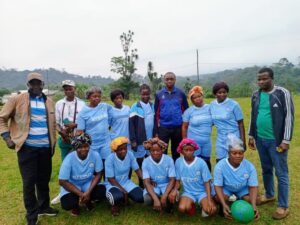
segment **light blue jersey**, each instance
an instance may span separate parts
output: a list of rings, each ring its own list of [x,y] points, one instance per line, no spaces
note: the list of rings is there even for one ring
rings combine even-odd
[[[224,193],[228,195],[235,194],[239,197],[241,197],[248,194],[248,187],[257,187],[258,183],[256,169],[252,163],[245,159],[241,163],[239,167],[235,168],[229,163],[228,158],[223,159],[216,164],[214,171],[214,185],[223,187]]]
[[[83,130],[91,136],[92,142],[91,147],[90,145],[90,150],[97,151],[100,155],[102,159],[106,159],[109,154],[111,153],[110,146],[111,139],[109,133],[109,118],[108,114],[112,107],[105,103],[101,103],[94,108],[88,106],[84,106],[84,108],[80,111],[77,122],[78,123],[77,130]]]
[[[201,107],[197,107],[194,105],[190,107],[184,112],[183,117],[183,122],[189,123],[188,124],[187,137],[192,139],[196,141],[200,148],[199,150],[195,151],[194,155],[197,156],[211,157],[211,141],[212,123],[212,119],[210,111],[210,106],[209,104],[205,104]]]
[[[236,134],[235,135],[240,138],[239,127],[237,122],[243,119],[243,114],[239,104],[235,101],[231,99],[227,98],[222,103],[218,103],[215,99],[211,104],[211,113],[214,125],[216,126],[217,130],[216,153],[216,158],[221,159],[227,157],[228,150],[227,141],[227,135],[230,133]]]
[[[59,175],[59,179],[68,181],[74,185],[83,192],[87,191],[90,186],[94,176],[94,174],[103,170],[103,165],[102,160],[100,156],[97,152],[93,151],[89,151],[86,160],[81,160],[78,156],[76,150],[67,155],[62,164],[60,170]],[[61,186],[61,191],[60,195],[61,197],[69,192],[62,187]]]
[[[175,166],[176,172],[176,180],[181,180],[183,186],[184,192],[193,195],[199,195],[205,192],[206,192],[206,190],[204,184],[205,182],[209,182],[212,178],[206,163],[201,158],[195,157],[193,162],[191,164],[187,164],[187,163],[182,156],[176,160]]]
[[[111,140],[112,140],[118,137],[123,136],[129,138],[129,118],[130,110],[129,106],[123,105],[121,109],[114,107],[110,110],[109,119],[110,117],[109,123],[111,127],[111,131],[110,134]]]
[[[137,186],[129,179],[129,173],[131,168],[134,172],[135,171],[140,168],[139,167],[135,158],[132,152],[128,151],[124,159],[122,160],[117,157],[116,153],[113,153],[109,155],[105,162],[105,180],[107,192],[113,186],[109,183],[108,178],[115,178],[118,183],[128,192],[129,192]]]
[[[153,160],[151,156],[147,157],[143,162],[142,167],[143,179],[149,179],[157,185],[154,188],[155,193],[159,195],[163,194],[169,182],[169,178],[173,177],[174,179],[176,176],[174,163],[173,159],[170,156],[163,154],[161,160],[157,163]],[[148,190],[144,189],[144,194],[146,194]]]

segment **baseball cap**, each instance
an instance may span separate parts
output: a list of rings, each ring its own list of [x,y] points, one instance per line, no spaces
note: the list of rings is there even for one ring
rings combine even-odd
[[[44,82],[44,78],[43,77],[40,73],[34,72],[30,73],[29,73],[27,77],[27,82],[31,82],[30,81],[35,79],[37,80],[41,80],[39,81]]]
[[[75,82],[72,80],[65,80],[63,81],[62,82],[62,87],[67,86],[65,85],[75,87]]]

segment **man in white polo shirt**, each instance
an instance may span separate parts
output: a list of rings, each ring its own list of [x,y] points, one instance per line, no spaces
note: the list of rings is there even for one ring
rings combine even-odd
[[[55,106],[56,125],[56,129],[59,134],[58,143],[59,149],[60,147],[62,162],[68,153],[72,151],[72,147],[70,143],[71,138],[73,137],[75,133],[74,130],[76,129],[77,125],[76,121],[78,114],[81,110],[85,104],[85,102],[75,96],[76,86],[74,80],[62,80],[62,86],[65,96],[65,97],[57,102]],[[57,195],[51,202],[51,204],[58,204],[61,196]]]

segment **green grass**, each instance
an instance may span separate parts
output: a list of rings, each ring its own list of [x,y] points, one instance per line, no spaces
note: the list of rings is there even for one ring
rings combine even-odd
[[[40,218],[40,224],[55,224],[59,225],[68,224],[161,224],[218,224],[238,224],[234,222],[226,220],[218,216],[211,218],[201,218],[199,208],[197,215],[193,217],[189,217],[175,212],[173,215],[156,213],[149,207],[133,204],[122,210],[121,215],[117,217],[112,217],[110,213],[110,208],[108,204],[103,202],[98,205],[95,211],[89,212],[82,210],[82,214],[76,218],[72,217],[69,213],[61,209],[60,204],[54,207],[60,210],[59,216],[50,218],[46,217]],[[2,140],[0,142],[0,199],[0,224],[4,225],[25,224],[25,211],[22,196],[22,184],[17,163],[17,158],[15,152],[8,149]],[[262,218],[252,224],[288,224],[295,225],[300,223],[300,195],[298,192],[300,184],[300,140],[299,138],[300,124],[299,120],[296,120],[293,139],[289,153],[290,189],[290,213],[289,217],[281,221],[274,221],[271,217],[272,212],[276,208],[276,204],[272,203],[258,207]],[[60,163],[60,156],[58,148],[53,158],[53,169],[50,184],[51,198],[57,195],[59,191],[58,181],[57,179]],[[260,193],[263,193],[263,189],[260,164],[257,152],[248,150],[246,153],[246,158],[252,161],[256,167],[259,175]],[[246,130],[248,129],[250,110],[250,98],[238,98],[237,101],[241,104],[245,117]],[[299,96],[294,96],[295,110],[295,118],[299,118],[300,100]],[[212,140],[215,141],[215,130],[214,128]],[[214,166],[215,162],[213,157],[212,161]],[[129,106],[133,102],[127,102]]]

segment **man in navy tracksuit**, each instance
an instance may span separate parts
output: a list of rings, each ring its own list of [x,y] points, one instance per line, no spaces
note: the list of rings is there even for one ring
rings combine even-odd
[[[262,169],[265,191],[265,195],[261,196],[260,201],[262,203],[270,202],[275,200],[273,170],[274,168],[278,183],[278,206],[272,216],[275,219],[283,219],[289,214],[288,207],[289,182],[288,169],[288,164],[287,160],[289,147],[292,137],[294,121],[294,108],[292,98],[288,90],[282,87],[276,86],[273,83],[273,71],[269,68],[263,68],[258,72],[257,79],[259,90],[253,93],[251,101],[252,111],[249,132],[249,148],[254,150],[257,148],[260,158]]]
[[[167,72],[164,76],[164,80],[165,86],[163,89],[156,93],[155,100],[154,108],[155,112],[154,125],[154,136],[158,135],[158,137],[166,143],[168,143],[171,138],[171,145],[172,157],[174,161],[180,156],[176,150],[182,138],[181,136],[182,116],[183,112],[188,108],[187,98],[183,91],[176,87],[175,88],[176,77],[173,72]]]

